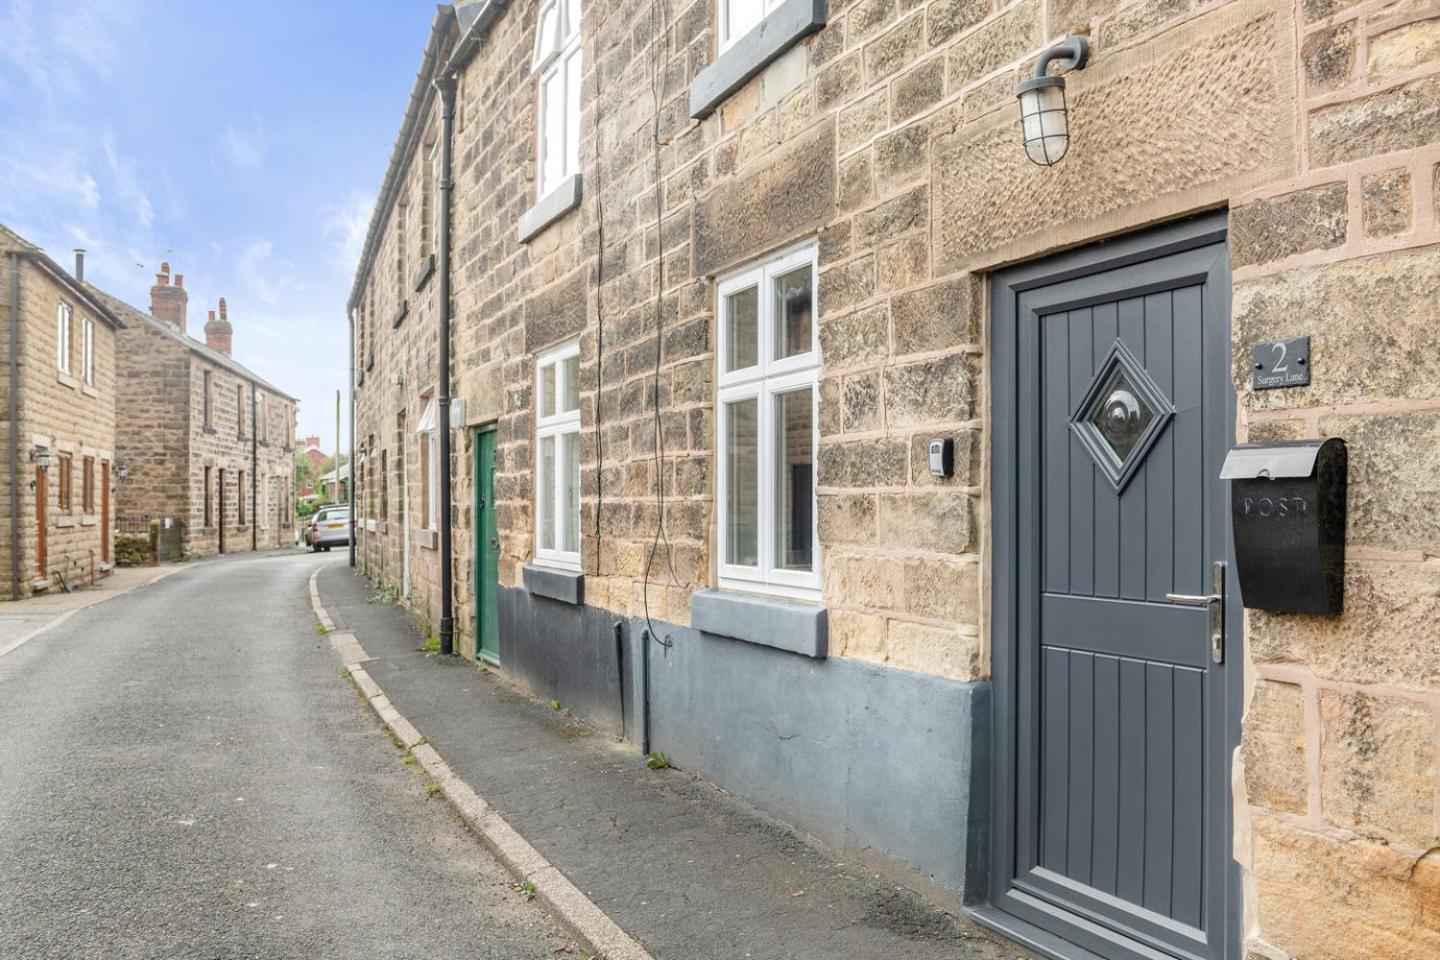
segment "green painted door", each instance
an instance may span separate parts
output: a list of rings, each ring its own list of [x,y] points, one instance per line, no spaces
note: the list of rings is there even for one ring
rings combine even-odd
[[[476,431],[474,446],[474,473],[476,497],[474,516],[476,623],[476,657],[492,664],[499,664],[498,571],[499,547],[494,497],[495,456],[496,433],[493,426]]]

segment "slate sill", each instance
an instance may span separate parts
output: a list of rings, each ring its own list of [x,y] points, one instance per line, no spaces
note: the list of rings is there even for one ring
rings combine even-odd
[[[784,0],[759,23],[725,51],[695,77],[689,93],[690,116],[700,121],[713,112],[717,106],[798,41],[824,27],[827,21],[827,0]]]
[[[828,655],[828,618],[826,608],[820,604],[719,590],[700,590],[691,595],[691,627],[703,633],[769,647],[818,659]]]
[[[518,221],[517,234],[519,242],[526,243],[562,216],[579,205],[581,198],[581,176],[577,173],[563,181],[522,215]]]
[[[428,280],[435,270],[436,261],[434,255],[428,255],[423,261],[414,279],[412,284],[414,292],[420,292],[423,288]]]
[[[407,316],[409,305],[408,300],[404,300],[401,304],[393,316],[391,324],[393,329],[398,328]]]
[[[531,595],[545,598],[573,605],[579,605],[583,603],[584,576],[582,572],[551,567],[528,564],[522,568],[524,585]]]

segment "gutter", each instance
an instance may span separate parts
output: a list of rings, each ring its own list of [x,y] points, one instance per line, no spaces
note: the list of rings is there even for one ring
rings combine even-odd
[[[355,398],[354,387],[356,376],[356,356],[355,307],[348,310],[350,333],[349,391],[350,435],[349,462],[352,468],[352,476],[346,483],[349,523],[348,565],[353,569],[356,565],[356,520],[355,497]],[[338,487],[341,481],[340,465],[337,458],[335,469],[335,481]],[[339,414],[337,409],[337,430],[339,423]],[[337,450],[339,449],[339,438],[337,434]]]
[[[20,576],[19,461],[19,367],[18,363],[19,335],[20,253],[12,252],[10,256],[11,276],[10,302],[11,308],[9,373],[10,403],[10,529],[12,600],[21,599]]]
[[[451,289],[451,241],[454,182],[452,177],[454,117],[458,73],[479,49],[482,38],[505,8],[504,0],[485,0],[434,82],[442,101],[440,145],[441,149],[440,193],[437,252],[439,313],[438,404],[439,424],[439,488],[444,498],[439,533],[441,604],[439,623],[440,654],[454,654],[454,622],[452,525],[453,501],[450,375],[452,306]]]
[[[438,212],[438,249],[439,345],[438,408],[439,418],[439,489],[443,494],[439,535],[441,602],[439,635],[441,656],[454,654],[452,525],[451,426],[450,367],[451,311],[451,211],[453,190],[452,163],[454,108],[456,89],[456,75],[450,72],[436,81],[442,101],[441,165],[439,189],[441,196]]]
[[[252,410],[251,439],[251,464],[252,468],[250,473],[251,485],[250,523],[252,536],[252,552],[258,551],[258,531],[259,527],[258,504],[258,393],[255,385],[252,381],[251,401]]]

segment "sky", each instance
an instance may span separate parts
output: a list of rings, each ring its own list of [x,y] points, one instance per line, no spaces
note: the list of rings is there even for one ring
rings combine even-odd
[[[327,450],[335,444],[335,392],[346,386],[348,359],[345,307],[372,209],[435,11],[430,0],[247,0],[241,3],[150,0],[0,0],[0,221],[70,268],[75,246],[86,248],[86,280],[144,310],[161,261],[186,278],[189,332],[201,339],[206,314],[223,295],[234,330],[233,357],[300,401],[298,435],[318,434]]]

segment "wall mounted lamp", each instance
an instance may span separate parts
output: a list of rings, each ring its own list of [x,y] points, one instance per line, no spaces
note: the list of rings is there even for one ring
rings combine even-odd
[[[51,464],[51,455],[48,447],[40,446],[37,445],[29,451],[29,459],[37,465],[42,470],[48,470]]]
[[[128,465],[122,462],[116,464],[116,474],[119,481],[123,482],[128,479]]]
[[[1046,75],[1052,61],[1063,69],[1076,70],[1085,67],[1089,54],[1089,41],[1085,36],[1073,35],[1042,52],[1037,60],[1033,76],[1019,84],[1016,92],[1020,105],[1023,143],[1028,158],[1037,165],[1052,166],[1065,157],[1069,143],[1068,117],[1065,93],[1065,77]]]

